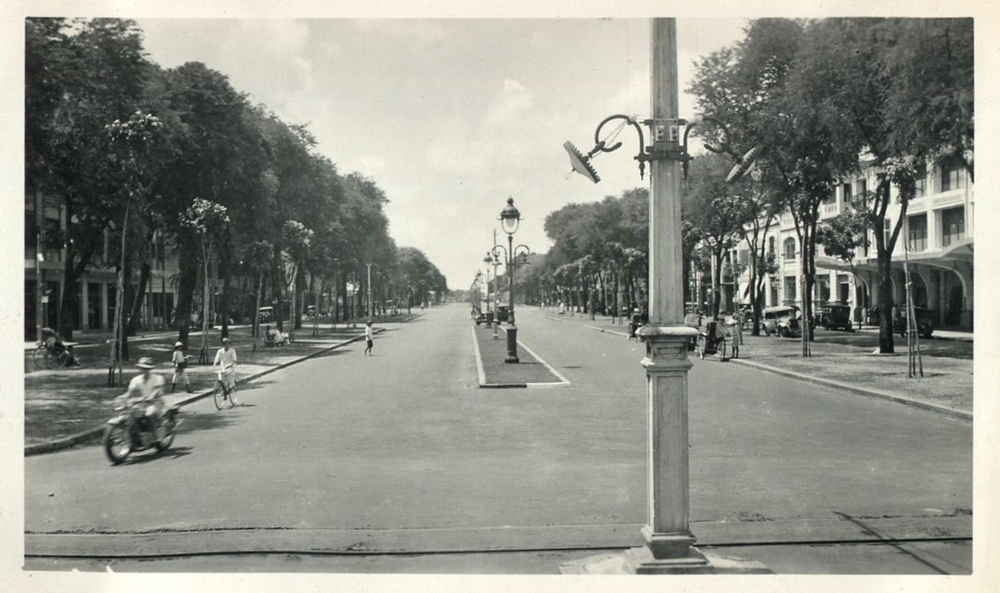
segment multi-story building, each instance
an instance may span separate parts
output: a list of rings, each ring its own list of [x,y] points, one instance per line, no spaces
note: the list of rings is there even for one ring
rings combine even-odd
[[[47,199],[30,191],[26,193],[25,206],[24,311],[25,339],[35,339],[39,305],[42,324],[55,327],[60,303],[67,286],[64,277],[65,249],[47,247],[39,242],[39,230],[47,237],[64,236],[68,224],[65,211],[56,200]],[[116,295],[116,281],[115,263],[109,260],[112,252],[106,235],[104,251],[95,255],[71,297],[74,302],[72,320],[62,320],[62,325],[77,330],[107,331],[113,327]],[[172,246],[157,234],[153,239],[151,276],[143,308],[141,325],[147,327],[165,327],[176,301],[176,277],[178,273],[178,262]],[[44,291],[40,296],[37,290],[39,280],[43,283]]]
[[[903,227],[892,257],[892,282],[893,300],[901,306],[906,302],[904,263],[908,258],[914,305],[933,309],[937,326],[971,331],[973,327],[974,291],[973,258],[974,230],[974,194],[973,185],[964,167],[954,159],[944,158],[925,168],[925,174],[918,180],[916,196],[909,202]],[[825,255],[821,245],[817,247],[816,261],[817,271],[813,297],[815,303],[836,302],[851,305],[854,322],[878,323],[868,312],[878,301],[877,261],[874,235],[869,230],[870,247],[859,249],[855,261],[851,263]],[[785,304],[802,305],[802,284],[799,272],[800,250],[792,216],[786,212],[768,230],[767,249],[775,253],[778,272],[770,277],[765,290],[766,306]],[[840,214],[853,197],[869,191],[877,183],[873,173],[845,180],[820,208],[820,222]],[[724,288],[724,303],[738,302],[744,293],[749,279],[745,273],[734,282],[730,276]],[[895,199],[897,189],[892,189],[893,201],[887,213],[884,231],[887,237],[899,219],[901,206]],[[741,262],[749,261],[747,248],[745,242],[730,254]]]

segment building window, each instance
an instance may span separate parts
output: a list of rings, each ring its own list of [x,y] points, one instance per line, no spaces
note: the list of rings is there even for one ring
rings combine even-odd
[[[867,179],[863,178],[856,181],[856,195],[863,197],[867,195]]]
[[[784,279],[784,297],[785,301],[793,301],[797,300],[797,284],[795,276],[786,276]]]
[[[883,234],[884,238],[884,245],[888,246],[891,236],[892,228],[890,220],[886,219],[884,221],[884,230]]]
[[[835,188],[830,188],[823,191],[823,195],[821,201],[822,204],[832,204],[836,202]]]
[[[942,246],[946,247],[964,238],[964,207],[958,207],[942,211]]]
[[[795,260],[796,254],[796,248],[795,241],[792,237],[785,240],[783,245],[784,249],[784,258],[787,260]]]
[[[914,198],[919,198],[925,196],[927,191],[927,167],[925,162],[917,166],[917,170],[915,176],[915,187]]]
[[[909,251],[914,252],[923,251],[927,249],[927,214],[922,214],[908,217]]]
[[[768,242],[768,254],[773,257],[775,253],[776,245],[776,239],[773,237],[769,237]]]
[[[155,255],[154,260],[154,268],[157,270],[165,270],[165,244],[161,235],[153,241],[153,250]]]
[[[852,183],[844,183],[842,187],[843,189],[843,198],[842,202],[845,204],[850,204],[852,201]],[[824,202],[826,201],[824,198]]]
[[[948,158],[941,161],[940,165],[941,175],[941,192],[945,192],[962,188],[964,183],[964,168],[960,162],[954,158]]]

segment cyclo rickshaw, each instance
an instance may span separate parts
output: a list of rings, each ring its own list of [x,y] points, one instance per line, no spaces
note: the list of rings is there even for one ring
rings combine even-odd
[[[704,359],[706,355],[719,354],[724,361],[726,357],[726,339],[728,332],[722,323],[716,320],[712,319],[706,322],[703,326],[699,328],[699,335],[697,339],[696,348],[699,358]]]

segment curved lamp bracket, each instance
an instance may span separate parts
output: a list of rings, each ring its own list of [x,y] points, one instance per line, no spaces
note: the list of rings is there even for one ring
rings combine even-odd
[[[687,176],[689,162],[693,159],[688,150],[688,140],[691,129],[708,122],[721,129],[723,133],[723,141],[719,147],[704,142],[705,148],[712,152],[729,154],[736,160],[737,164],[727,178],[728,182],[737,179],[749,171],[760,152],[756,147],[741,157],[731,148],[728,128],[720,120],[710,117],[689,123],[682,119],[672,120],[645,120],[641,123],[654,129],[653,136],[657,142],[666,142],[667,146],[666,150],[659,150],[646,146],[643,131],[636,117],[617,113],[602,120],[595,131],[595,147],[585,155],[569,141],[563,145],[570,157],[572,170],[597,183],[601,180],[590,161],[601,152],[613,152],[622,146],[621,141],[610,145],[606,141],[601,139],[602,128],[611,121],[624,120],[619,129],[627,124],[635,129],[639,137],[639,150],[634,159],[639,162],[640,179],[644,177],[645,162],[657,160],[676,160],[682,163],[684,176]],[[681,126],[685,127],[684,133],[679,143],[676,131]],[[669,128],[671,132],[666,139],[664,131]],[[617,135],[617,131],[612,134],[612,141]]]

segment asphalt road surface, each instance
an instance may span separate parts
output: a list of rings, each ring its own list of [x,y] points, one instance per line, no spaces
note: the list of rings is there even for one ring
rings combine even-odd
[[[432,308],[414,322],[390,326],[376,338],[372,358],[356,343],[261,378],[239,392],[245,406],[217,411],[208,399],[183,408],[184,423],[170,451],[158,457],[140,452],[122,466],[111,467],[97,446],[25,458],[25,547],[28,555],[53,556],[69,552],[95,555],[320,551],[343,552],[469,552],[620,547],[642,544],[637,527],[645,522],[645,380],[641,344],[555,320],[530,307],[518,311],[519,339],[571,381],[571,386],[545,389],[478,389],[466,307],[457,305]],[[708,359],[696,362],[690,374],[690,525],[701,544],[721,545],[941,536],[971,537],[972,487],[972,424],[925,411],[815,386]],[[928,572],[968,572],[972,558],[931,559]]]

